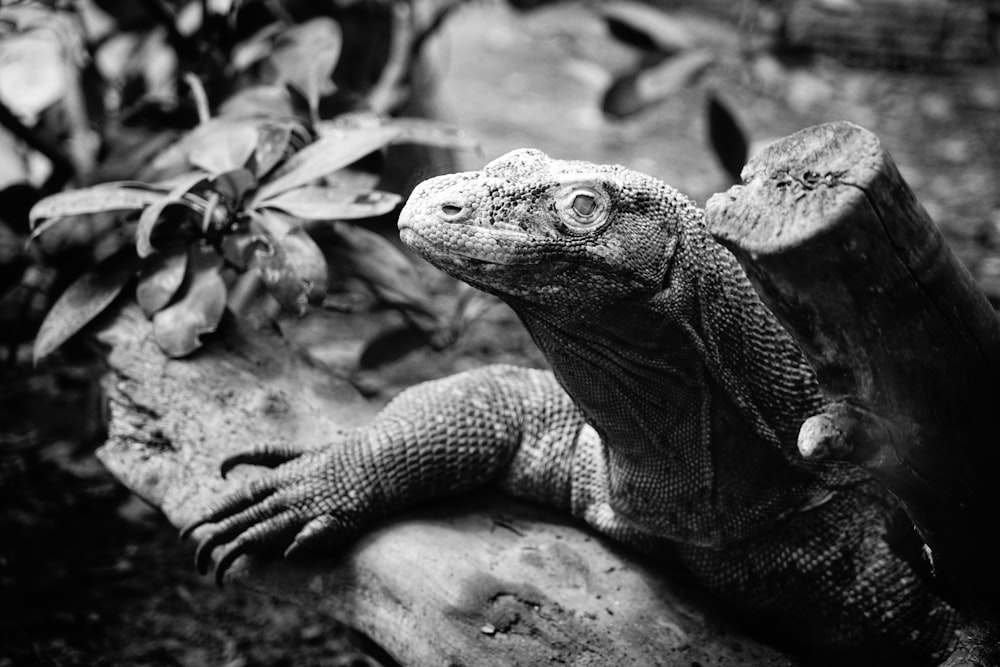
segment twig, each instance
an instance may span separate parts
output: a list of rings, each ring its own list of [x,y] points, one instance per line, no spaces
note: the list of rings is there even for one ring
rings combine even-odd
[[[192,73],[188,72],[182,76],[185,82],[191,90],[195,102],[200,125],[207,123],[211,118],[211,112],[206,92],[200,79]]]

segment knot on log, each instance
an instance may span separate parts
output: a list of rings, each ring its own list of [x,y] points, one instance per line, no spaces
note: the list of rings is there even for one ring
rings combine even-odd
[[[901,427],[889,419],[883,417],[868,409],[846,401],[835,401],[828,404],[822,412],[806,419],[801,426],[797,443],[800,454],[808,460],[821,461],[842,461],[867,467],[884,468],[888,462],[881,459],[888,457],[893,459],[890,465],[899,465],[900,461],[895,454],[895,442]]]

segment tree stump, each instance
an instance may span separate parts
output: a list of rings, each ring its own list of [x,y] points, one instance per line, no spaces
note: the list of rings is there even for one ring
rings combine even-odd
[[[381,524],[341,554],[320,554],[310,559],[240,559],[227,581],[320,610],[366,633],[403,665],[528,665],[552,663],[582,665],[791,665],[791,659],[734,631],[707,599],[689,586],[687,576],[676,566],[652,563],[554,513],[488,493],[421,509]],[[176,527],[198,516],[221,493],[259,470],[240,465],[223,481],[218,464],[227,456],[260,445],[335,446],[337,430],[362,423],[375,412],[350,385],[294,352],[282,339],[242,329],[229,318],[192,358],[168,360],[152,340],[150,325],[135,306],[125,306],[99,322],[98,339],[109,346],[105,355],[109,368],[104,384],[110,403],[109,438],[97,455],[128,488],[161,510]]]
[[[799,435],[800,452],[808,458],[843,461],[864,467],[896,495],[923,537],[936,574],[958,606],[984,612],[995,621],[1000,604],[1000,573],[993,548],[1000,540],[996,511],[1000,506],[1000,444],[996,408],[1000,394],[1000,328],[997,317],[963,265],[958,262],[873,133],[841,121],[809,128],[769,146],[743,168],[743,183],[711,198],[707,207],[709,230],[738,257],[763,299],[797,341],[817,373],[829,403],[826,411],[807,420]]]

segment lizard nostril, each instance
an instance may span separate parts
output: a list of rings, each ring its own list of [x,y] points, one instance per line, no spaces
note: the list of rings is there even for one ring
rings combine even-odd
[[[439,210],[439,214],[442,219],[449,221],[456,221],[466,217],[467,213],[466,207],[452,202],[441,203]]]

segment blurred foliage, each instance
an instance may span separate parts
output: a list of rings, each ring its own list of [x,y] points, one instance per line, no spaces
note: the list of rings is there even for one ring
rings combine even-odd
[[[748,74],[776,94],[785,98],[790,108],[798,108],[831,93],[830,86],[817,71],[816,62],[833,57],[853,67],[944,73],[995,61],[1000,51],[1000,15],[996,3],[977,0],[783,0],[758,0],[735,3],[724,0],[706,0],[698,4],[676,0],[605,0],[594,7],[613,37],[636,52],[634,64],[614,75],[603,96],[601,109],[608,118],[627,118],[651,108],[685,88],[697,85],[712,68],[736,57],[748,65]],[[738,183],[743,164],[759,145],[744,134],[741,123],[717,90],[706,94],[706,124],[709,143],[723,169]],[[514,5],[537,6],[550,0],[510,0]]]
[[[442,312],[424,293],[408,259],[389,241],[356,223],[393,213],[401,194],[378,189],[389,146],[406,142],[462,150],[476,145],[459,130],[428,120],[390,116],[414,95],[421,46],[454,5],[414,5],[407,0],[307,2],[288,1],[40,0],[8,4],[0,15],[0,205],[0,279],[0,326],[11,349],[34,336],[35,361],[49,354],[95,318],[127,287],[153,322],[156,341],[171,356],[185,356],[201,346],[199,337],[215,330],[227,310],[264,326],[281,311],[301,316],[310,308],[345,302],[327,295],[363,287],[372,306],[389,306],[404,312],[414,340],[441,345],[451,340],[455,318]]]

